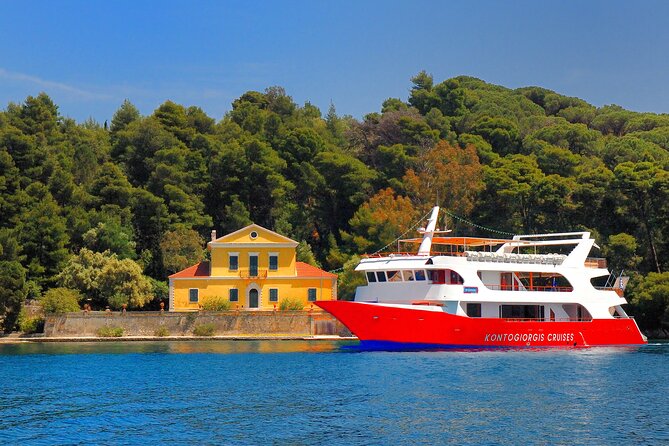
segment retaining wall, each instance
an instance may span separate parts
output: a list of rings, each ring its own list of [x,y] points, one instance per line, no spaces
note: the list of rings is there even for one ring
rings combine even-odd
[[[279,335],[298,336],[332,335],[337,336],[352,336],[349,330],[328,313],[312,311],[283,312],[279,311],[254,311],[202,312],[89,312],[69,313],[61,315],[50,315],[46,317],[44,333],[48,337],[78,337],[97,336],[98,330],[104,327],[122,327],[124,336],[154,336],[159,328],[163,327],[169,336],[192,336],[194,327],[204,324],[213,324],[215,328],[214,335],[247,336]]]

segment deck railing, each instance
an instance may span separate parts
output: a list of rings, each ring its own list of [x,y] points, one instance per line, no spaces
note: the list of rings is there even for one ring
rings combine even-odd
[[[524,285],[522,289],[516,285],[484,284],[486,288],[491,290],[510,291],[530,291],[537,292],[535,291],[552,292],[573,292],[573,287],[567,286],[550,286]]]

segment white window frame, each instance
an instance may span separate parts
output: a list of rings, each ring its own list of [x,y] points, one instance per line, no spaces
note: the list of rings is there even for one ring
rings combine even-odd
[[[269,289],[268,298],[270,303],[278,303],[279,299],[279,289],[277,288],[271,288]],[[272,291],[275,291],[276,295],[276,299],[274,301],[272,298]]]

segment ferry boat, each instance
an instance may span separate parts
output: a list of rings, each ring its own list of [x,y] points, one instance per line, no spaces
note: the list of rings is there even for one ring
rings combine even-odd
[[[449,232],[436,229],[439,207],[434,207],[425,228],[418,229],[423,238],[401,240],[406,243],[421,243],[416,253],[397,253],[366,256],[355,269],[365,274],[368,285],[358,287],[353,301],[316,301],[317,305],[334,316],[358,337],[363,347],[376,348],[440,348],[553,347],[627,346],[646,344],[648,340],[640,331],[634,319],[625,313],[622,277],[603,287],[593,286],[593,279],[610,277],[605,260],[588,256],[596,245],[589,232],[524,235],[516,235],[509,239],[450,236]]]

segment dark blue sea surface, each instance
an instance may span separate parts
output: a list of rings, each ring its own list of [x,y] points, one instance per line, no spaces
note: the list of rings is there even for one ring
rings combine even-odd
[[[353,445],[458,444],[490,444],[513,445],[536,444],[590,445],[669,444],[669,344],[657,343],[635,349],[598,348],[574,350],[442,351],[405,352],[359,351],[352,342],[303,341],[209,341],[201,342],[89,343],[0,345],[0,444],[145,444]]]

